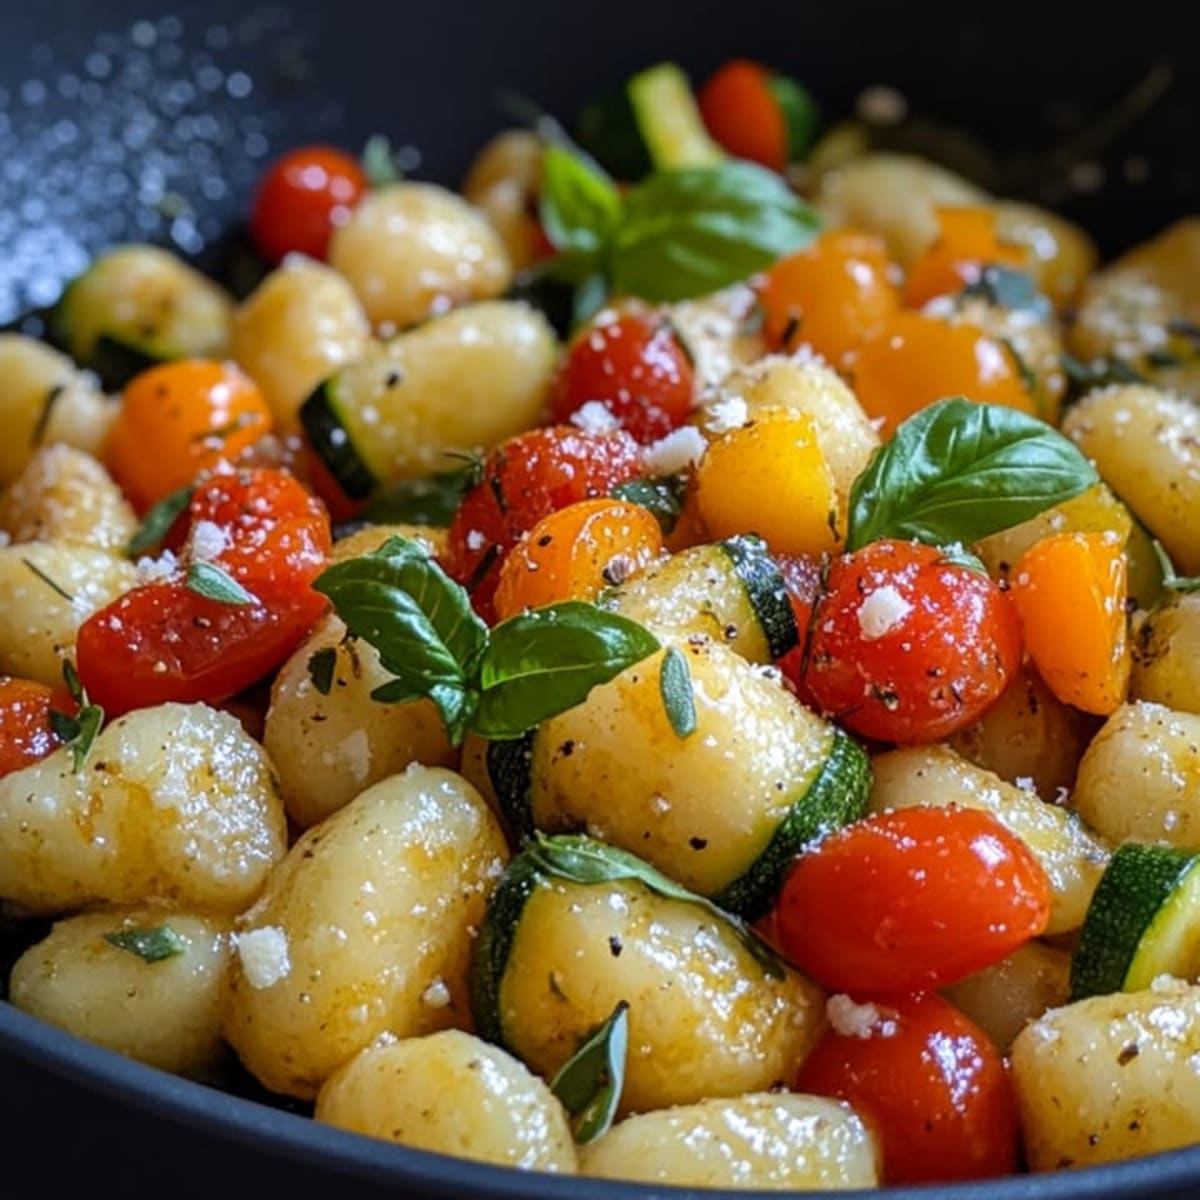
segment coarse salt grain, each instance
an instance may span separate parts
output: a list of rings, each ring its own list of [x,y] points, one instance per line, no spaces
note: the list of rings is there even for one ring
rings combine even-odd
[[[424,991],[421,997],[422,1004],[430,1008],[439,1009],[448,1007],[452,998],[449,988],[443,980],[439,977],[434,979]]]

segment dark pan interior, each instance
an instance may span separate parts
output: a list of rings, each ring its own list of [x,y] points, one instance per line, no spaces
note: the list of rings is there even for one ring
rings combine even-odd
[[[0,325],[51,302],[90,252],[123,238],[162,242],[215,267],[228,265],[233,231],[262,163],[287,146],[320,137],[357,148],[374,132],[420,152],[417,175],[454,183],[483,139],[506,122],[497,95],[513,88],[566,119],[581,101],[649,61],[674,57],[698,76],[734,53],[760,57],[806,80],[832,117],[849,111],[865,84],[896,86],[914,111],[974,132],[994,153],[987,167],[998,190],[1048,202],[1086,225],[1110,254],[1200,206],[1200,162],[1195,155],[1200,80],[1191,62],[1200,15],[1195,3],[1144,3],[1115,21],[1092,6],[1018,1],[998,6],[692,0],[612,0],[586,7],[557,0],[443,0],[439,3],[296,0],[288,4],[45,1],[0,8]],[[0,1003],[0,1196],[169,1194],[183,1197],[289,1188],[303,1196],[334,1185],[338,1197],[528,1197],[543,1200],[648,1200],[653,1196],[714,1196],[521,1176],[400,1149],[314,1126],[299,1116],[153,1072],[44,1027]],[[1080,1175],[1012,1179],[993,1186],[896,1193],[914,1200],[1066,1200],[1200,1196],[1199,1148]]]

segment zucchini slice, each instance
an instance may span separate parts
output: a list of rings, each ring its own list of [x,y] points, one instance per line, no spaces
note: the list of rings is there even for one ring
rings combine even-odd
[[[679,643],[694,682],[697,730],[684,740],[675,735],[663,710],[659,676],[661,653],[595,689],[580,706],[549,720],[525,738],[489,744],[485,759],[488,782],[507,821],[517,833],[587,831],[646,859],[665,874],[741,916],[754,920],[771,908],[794,856],[815,839],[860,817],[866,811],[871,775],[868,757],[853,740],[803,707],[786,691],[722,645],[695,638]]]
[[[1071,1001],[1108,993],[1145,990],[1160,974],[1194,981],[1200,973],[1200,869],[1200,853],[1154,844],[1125,843],[1116,850],[1090,904],[1073,961],[1071,975]]]
[[[761,539],[751,535],[739,535],[718,543],[690,548],[635,576],[610,601],[615,610],[656,630],[687,636],[701,634],[726,645],[751,662],[765,665],[782,657],[798,643],[800,634],[783,578]]]
[[[341,407],[338,401],[340,372],[319,385],[299,409],[299,419],[312,448],[348,499],[359,500],[367,498],[377,485],[376,477],[359,453],[354,440],[343,421]]]
[[[581,145],[620,180],[637,180],[657,169],[716,165],[726,159],[723,151],[708,134],[686,74],[674,63],[661,63],[634,75],[621,90],[588,105],[580,115],[577,132]]]

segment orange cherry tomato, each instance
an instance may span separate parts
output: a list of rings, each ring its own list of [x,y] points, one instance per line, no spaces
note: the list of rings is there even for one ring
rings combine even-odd
[[[500,621],[530,608],[540,607],[570,599],[592,600],[604,587],[618,584],[663,554],[663,539],[657,519],[644,507],[615,499],[596,499],[577,502],[540,520],[506,558],[500,572],[494,605]]]
[[[1131,655],[1127,635],[1127,560],[1118,534],[1078,532],[1053,535],[1034,544],[1020,557],[1010,573],[1010,591],[1023,625],[1027,649],[1047,685],[1061,701],[1091,713],[1108,716],[1125,700],[1131,668]]]
[[[961,395],[974,402],[1002,404],[1037,416],[1037,402],[1024,384],[1019,365],[1003,342],[970,325],[954,325],[913,311],[898,312],[861,346],[854,367],[854,391],[868,415],[882,420],[881,434],[888,437],[898,424],[939,399]]]
[[[1044,871],[1027,846],[987,812],[952,807],[909,808],[875,814],[835,832],[799,857],[782,890],[778,906],[779,929],[787,956],[822,985],[834,990],[868,994],[892,994],[944,987],[998,961],[1046,929],[1050,911],[1050,886]]]
[[[125,388],[119,413],[110,430],[105,449],[106,464],[136,509],[144,511],[171,493],[192,483],[199,473],[223,461],[231,461],[272,429],[271,413],[257,386],[232,363],[195,359],[161,364],[137,375]]]
[[[729,153],[780,172],[787,164],[789,155],[787,124],[782,110],[770,88],[771,72],[759,64],[748,60],[739,59],[728,62],[714,73],[699,90],[698,101],[701,113],[710,134]]]
[[[935,994],[886,999],[857,1009],[845,1000],[835,999],[855,1026],[852,1032],[830,1028],[801,1067],[794,1085],[798,1091],[844,1099],[873,1127],[882,1147],[884,1183],[899,1184],[978,1179],[1009,1174],[1017,1169],[1018,1118],[1014,1092],[1000,1052],[987,1035],[945,1000]]]
[[[290,252],[300,252],[317,259],[325,259],[333,230],[346,221],[368,187],[368,181],[360,163],[356,158],[332,147],[317,145],[298,148],[284,155],[269,166],[260,181],[250,216],[250,229],[253,240],[264,257],[277,262]]]
[[[22,769],[46,757],[62,744],[50,723],[49,713],[51,708],[72,716],[76,710],[76,705],[67,692],[30,680],[0,675],[0,777]]]
[[[765,317],[764,334],[770,349],[791,352],[800,345],[809,345],[835,367],[845,366],[859,346],[901,308],[900,293],[893,279],[896,269],[881,238],[851,230],[835,230],[821,236],[807,247],[775,264],[766,274],[758,290]]]
[[[999,265],[1019,268],[1026,265],[1027,255],[1025,248],[1001,241],[997,236],[995,213],[986,208],[944,207],[936,210],[939,227],[938,239],[913,266],[906,281],[905,300],[910,306],[919,307],[934,297],[958,292],[978,279],[984,265]]]

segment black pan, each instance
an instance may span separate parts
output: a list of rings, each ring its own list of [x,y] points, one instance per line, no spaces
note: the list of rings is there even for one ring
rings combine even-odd
[[[1200,161],[1195,154],[1200,81],[1192,66],[1200,13],[1195,3],[1142,3],[1113,21],[1092,5],[1017,2],[988,6],[779,0],[605,0],[586,9],[563,0],[445,0],[418,5],[398,0],[305,0],[261,5],[225,0],[158,6],[126,0],[9,0],[0,9],[0,325],[49,303],[89,253],[122,238],[164,242],[220,270],[229,268],[231,240],[262,162],[289,145],[321,137],[357,148],[374,132],[421,151],[420,175],[454,183],[482,140],[506,121],[495,98],[513,88],[562,115],[639,66],[670,56],[699,75],[735,53],[759,57],[804,78],[834,116],[847,112],[864,84],[895,85],[916,113],[970,130],[989,148],[971,167],[998,190],[1050,202],[1088,227],[1110,254],[1200,206]],[[715,1195],[523,1175],[407,1150],[325,1128],[274,1104],[234,1071],[230,1094],[167,1076],[62,1034],[0,1004],[0,1197],[191,1195],[325,1194],[344,1200],[386,1195],[424,1200],[622,1200]],[[1092,1171],[888,1194],[896,1200],[1149,1200],[1200,1196],[1199,1148]]]

